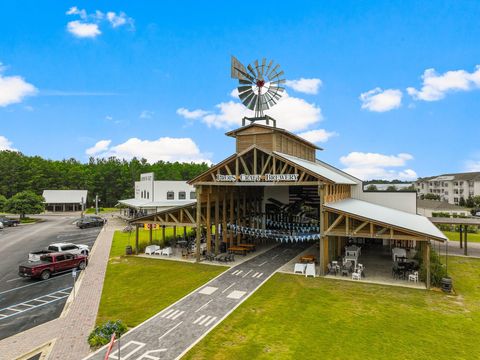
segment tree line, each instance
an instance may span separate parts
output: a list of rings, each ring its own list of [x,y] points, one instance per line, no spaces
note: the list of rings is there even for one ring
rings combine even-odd
[[[8,199],[21,192],[30,191],[38,195],[42,194],[43,190],[81,189],[88,190],[88,199],[87,206],[92,205],[96,194],[100,197],[102,206],[115,206],[120,199],[130,198],[134,197],[134,181],[140,181],[140,173],[153,172],[156,180],[189,180],[208,170],[209,166],[205,163],[200,164],[192,163],[168,162],[161,161],[151,164],[145,159],[134,158],[129,161],[112,157],[104,159],[90,158],[87,163],[83,163],[73,158],[61,160],[55,160],[45,159],[39,156],[27,156],[19,152],[5,150],[0,152],[0,194]]]

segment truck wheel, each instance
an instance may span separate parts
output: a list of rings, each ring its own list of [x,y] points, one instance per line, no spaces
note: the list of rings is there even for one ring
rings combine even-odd
[[[78,269],[83,270],[86,268],[86,263],[83,261],[79,263],[78,268]]]
[[[17,223],[13,223],[14,228],[15,227],[19,225]]]
[[[88,251],[86,250],[82,250],[81,253],[83,255],[88,256]]]
[[[46,280],[50,278],[51,274],[49,270],[44,270],[41,274],[41,276],[40,276],[42,280]]]

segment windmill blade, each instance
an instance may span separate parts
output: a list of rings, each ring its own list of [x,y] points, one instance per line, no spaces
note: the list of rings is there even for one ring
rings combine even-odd
[[[253,91],[251,86],[239,86],[238,88],[239,94],[244,93],[246,91]]]
[[[253,76],[254,79],[255,77],[256,79],[257,75],[255,71],[251,65],[250,63],[247,67],[248,71],[250,71],[250,72]],[[252,81],[254,81],[253,78]]]
[[[275,84],[277,85],[286,83],[286,80],[284,79],[277,79],[279,80],[271,81],[271,84]]]
[[[232,55],[231,58],[231,78],[242,79],[244,79],[244,75],[246,72],[246,70],[244,66],[236,57]]]
[[[271,82],[277,78],[278,78],[284,74],[284,72],[283,71],[279,71],[281,72],[277,73],[273,76],[269,78]]]
[[[267,92],[266,94],[265,92],[265,96],[269,106],[271,107],[277,103],[273,97],[271,96],[269,92]]]
[[[251,86],[256,84],[252,81],[247,79],[248,80],[244,80],[243,79],[239,80],[239,83],[242,85],[249,85]]]
[[[247,79],[251,81],[251,82],[255,82],[255,78],[250,75],[245,69],[245,71],[240,69],[236,69],[236,70],[242,77],[243,78],[238,80],[245,80]]]
[[[266,62],[266,58],[263,58],[262,60],[261,71],[260,75],[261,75],[263,79],[263,77],[265,69]]]
[[[273,98],[277,100],[281,98],[281,96],[278,92],[269,90],[268,92]]]
[[[278,63],[276,66],[275,64],[275,67],[271,69],[271,70],[268,74],[267,72],[267,76],[269,77],[270,80],[270,76],[271,74],[275,74],[277,70],[280,66]]]
[[[242,103],[248,108],[251,101],[253,97],[254,99],[255,93],[253,91],[251,92],[250,92],[242,94],[241,99]]]
[[[269,71],[273,63],[273,60],[270,61],[265,73],[265,76],[268,77]]]
[[[249,109],[254,110],[255,110],[257,101],[258,95],[252,92],[253,94],[253,95],[248,103],[244,103]]]
[[[248,98],[249,101],[249,99],[254,93],[252,89],[248,90],[250,91],[246,91],[242,93],[239,93],[239,97],[244,104],[245,104]]]
[[[282,92],[286,89],[285,88],[276,86],[272,86],[268,89],[276,93]]]

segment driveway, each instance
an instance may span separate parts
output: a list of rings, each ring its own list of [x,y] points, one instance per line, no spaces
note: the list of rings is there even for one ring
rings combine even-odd
[[[228,270],[206,284],[127,333],[120,339],[121,346],[120,351],[122,360],[139,359],[157,360],[162,359],[174,359],[180,357],[233,311],[262,285],[274,272],[303,251],[305,247],[296,247],[278,246]],[[103,348],[85,359],[103,360],[107,349]],[[117,345],[109,358],[118,359]]]

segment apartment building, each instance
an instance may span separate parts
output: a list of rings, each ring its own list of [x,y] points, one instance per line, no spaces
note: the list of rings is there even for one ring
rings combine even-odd
[[[430,177],[420,178],[414,183],[418,196],[429,194],[439,195],[441,200],[449,203],[458,205],[461,198],[466,199],[471,196],[476,196],[480,195],[480,172],[471,172],[467,173],[446,174]]]

